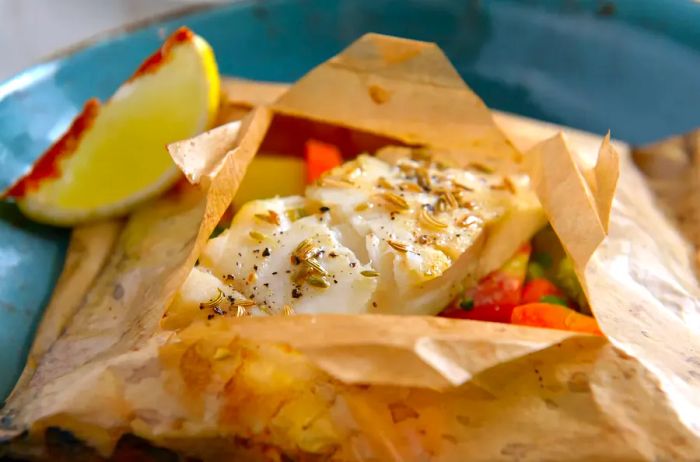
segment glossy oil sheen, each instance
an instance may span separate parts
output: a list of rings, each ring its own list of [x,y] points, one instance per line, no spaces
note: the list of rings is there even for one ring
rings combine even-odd
[[[88,97],[108,98],[168,33],[184,23],[206,38],[215,49],[222,73],[264,80],[293,81],[367,31],[372,31],[438,42],[474,90],[492,107],[601,133],[610,129],[615,137],[635,143],[643,143],[700,126],[700,5],[688,0],[594,0],[480,0],[275,0],[238,2],[215,9],[196,12],[111,37],[53,61],[38,65],[0,85],[0,189],[8,185],[63,131]],[[19,216],[14,206],[0,203],[0,396],[7,394],[20,371],[36,325],[62,265],[68,232],[31,224]]]

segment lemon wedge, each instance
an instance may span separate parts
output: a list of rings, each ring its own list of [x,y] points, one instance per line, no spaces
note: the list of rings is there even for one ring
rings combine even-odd
[[[34,220],[49,224],[67,226],[126,213],[142,202],[163,192],[175,183],[181,175],[164,147],[170,142],[191,137],[207,129],[213,124],[219,104],[220,81],[213,51],[207,42],[186,28],[181,28],[171,35],[157,52],[148,58],[128,81],[103,105],[95,99],[89,101],[67,131],[43,154],[26,175],[5,192],[4,196],[14,197],[23,213]]]

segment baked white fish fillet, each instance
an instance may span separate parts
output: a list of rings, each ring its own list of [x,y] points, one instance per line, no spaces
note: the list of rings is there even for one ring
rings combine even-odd
[[[539,204],[524,175],[502,176],[476,164],[464,169],[449,168],[434,162],[422,151],[413,151],[413,157],[406,157],[406,148],[393,148],[380,153],[378,157],[363,155],[327,173],[315,184],[308,187],[305,195],[248,202],[238,211],[229,228],[211,240],[168,311],[165,327],[177,328],[188,324],[194,319],[225,315],[313,313],[379,313],[433,315],[442,310],[460,291],[503,263],[546,222]]]

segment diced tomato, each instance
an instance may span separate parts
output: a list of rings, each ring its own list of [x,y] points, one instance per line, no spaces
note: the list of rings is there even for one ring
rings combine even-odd
[[[584,315],[573,310],[560,305],[544,303],[531,303],[518,306],[513,309],[510,320],[512,324],[572,331],[597,335],[603,335],[596,320],[590,316]]]
[[[564,299],[565,297],[559,288],[558,288],[550,281],[544,278],[536,278],[525,283],[520,304],[537,303],[543,301],[542,298],[548,296],[552,296]]]
[[[305,145],[305,153],[307,173],[307,183],[311,183],[318,179],[322,174],[342,164],[342,156],[340,150],[334,145],[326,143],[313,139],[309,139]]]

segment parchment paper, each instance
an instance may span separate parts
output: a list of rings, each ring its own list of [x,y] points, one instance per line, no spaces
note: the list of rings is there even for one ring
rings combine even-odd
[[[700,275],[700,129],[684,135],[673,137],[651,145],[639,147],[633,150],[633,159],[645,175],[661,207],[681,232],[684,238],[694,247],[695,255],[696,275]]]
[[[158,444],[209,460],[330,460],[334,461],[595,460],[699,460],[700,364],[697,341],[698,288],[691,271],[688,245],[653,204],[650,191],[622,148],[617,155],[606,139],[599,148],[587,134],[571,136],[573,153],[558,134],[521,155],[435,45],[370,35],[302,79],[270,108],[258,108],[239,130],[227,125],[199,138],[177,144],[170,150],[179,166],[201,189],[180,191],[186,197],[166,197],[129,217],[115,247],[66,328],[45,355],[38,354],[36,371],[23,381],[4,410],[4,434],[9,438],[29,429],[28,437],[14,441],[13,451],[36,449],[45,428],[54,425],[67,429],[107,455],[122,434],[132,433]],[[179,332],[160,331],[154,324],[196,258],[197,251],[232,198],[246,166],[276,113],[333,123],[414,144],[432,145],[459,159],[484,159],[505,168],[528,168],[549,219],[575,261],[594,313],[608,339],[550,330],[437,318],[372,316],[307,316],[256,318],[225,318],[192,325]],[[515,145],[527,148],[549,135],[550,126],[498,118]],[[122,284],[124,304],[100,302],[132,273],[132,284]],[[114,317],[99,335],[90,335],[110,311]],[[85,349],[74,349],[73,332]]]

